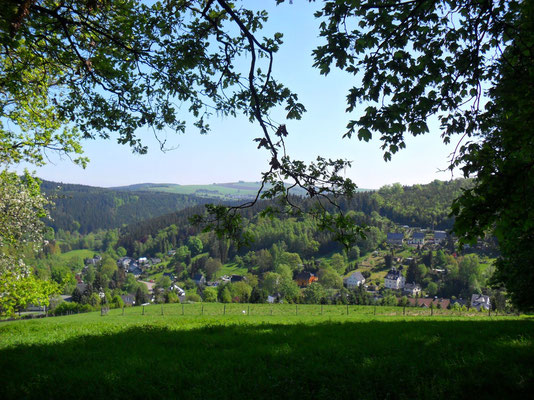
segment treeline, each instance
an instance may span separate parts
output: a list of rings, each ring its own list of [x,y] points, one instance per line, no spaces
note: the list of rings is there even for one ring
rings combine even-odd
[[[379,236],[383,236],[397,225],[407,225],[438,229],[452,229],[453,219],[449,216],[451,203],[470,182],[465,180],[457,180],[449,182],[435,181],[427,185],[417,185],[405,188],[398,184],[383,187],[379,191],[357,193],[352,199],[340,199],[337,204],[359,224],[369,226],[368,238],[359,241],[358,246],[363,253],[374,249]],[[341,249],[340,245],[332,240],[332,235],[317,229],[316,222],[308,215],[304,214],[298,217],[285,214],[280,214],[273,218],[260,218],[259,213],[267,207],[275,205],[273,201],[259,201],[255,206],[240,211],[254,240],[247,250],[257,250],[269,248],[276,243],[282,243],[292,252],[298,253],[305,257],[324,254]],[[154,255],[183,244],[191,235],[196,235],[201,231],[200,227],[190,226],[189,217],[205,212],[202,205],[133,224],[121,229],[118,245],[125,248],[130,255]],[[296,196],[290,200],[303,211],[310,210],[316,201]],[[233,249],[230,244],[229,257],[241,254],[241,250]],[[334,213],[333,206],[324,205]]]
[[[50,210],[51,219],[45,222],[56,231],[61,230],[80,233],[84,234],[102,229],[111,229],[170,213],[200,204],[207,204],[209,200],[189,195],[142,191],[136,192],[115,190],[81,185],[65,184],[60,184],[53,182],[43,181],[40,188],[54,204]]]

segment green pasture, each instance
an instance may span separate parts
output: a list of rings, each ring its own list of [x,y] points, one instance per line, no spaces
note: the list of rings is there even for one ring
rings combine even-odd
[[[65,398],[146,399],[178,398],[183,399],[291,399],[479,399],[528,398],[534,388],[534,319],[527,317],[490,317],[486,315],[457,316],[453,314],[404,316],[392,307],[377,307],[377,316],[373,307],[350,306],[348,316],[345,306],[323,306],[323,315],[320,306],[227,304],[223,315],[224,304],[184,304],[174,305],[153,305],[132,308],[111,310],[106,316],[95,313],[0,323],[0,399],[61,399]]]
[[[98,253],[92,250],[82,249],[78,249],[80,250],[73,250],[63,253],[57,255],[63,260],[68,260],[75,257],[79,257],[83,259],[87,258],[91,258]]]
[[[245,276],[249,270],[245,267],[238,267],[237,263],[228,263],[223,265],[221,269],[217,272],[216,276],[219,277],[226,275],[236,275]]]
[[[155,185],[148,188],[147,190],[153,191],[192,195],[193,194],[211,197],[223,197],[229,195],[247,195],[251,196],[256,194],[259,184],[254,184],[257,188],[253,190],[249,188],[227,187],[221,184],[201,185],[182,185],[167,184],[163,185]]]

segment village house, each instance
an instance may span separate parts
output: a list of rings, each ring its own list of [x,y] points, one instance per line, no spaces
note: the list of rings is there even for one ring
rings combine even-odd
[[[140,266],[136,263],[134,262],[130,264],[128,269],[128,273],[130,273],[137,277],[141,275],[143,271],[142,270]]]
[[[482,295],[478,294],[473,294],[471,298],[471,307],[475,308],[479,311],[480,311],[482,307],[484,310],[488,310],[491,308],[491,304],[489,296]]]
[[[203,274],[199,273],[193,276],[193,280],[194,282],[197,286],[201,286],[206,284],[206,280]]]
[[[117,266],[120,267],[127,269],[134,260],[132,258],[128,257],[123,257],[117,260]]]
[[[102,259],[102,257],[98,255],[97,255],[92,258],[87,258],[84,260],[84,264],[87,265],[95,265],[99,263]]]
[[[296,280],[298,286],[303,287],[309,286],[309,285],[314,282],[319,280],[318,279],[314,274],[309,272],[303,271],[297,275]]]
[[[392,268],[388,273],[385,278],[385,287],[391,289],[397,290],[399,289],[403,289],[405,285],[405,277],[396,268]]]
[[[408,295],[413,296],[420,295],[421,293],[421,286],[417,284],[413,283],[408,283],[407,285],[406,283],[403,289],[403,292],[407,293]]]
[[[120,296],[125,306],[134,306],[135,304],[135,296],[128,294],[126,295],[122,295]]]
[[[447,233],[444,231],[435,231],[434,234],[434,241],[436,244],[440,244],[444,242],[447,238]]]
[[[364,283],[365,283],[365,279],[362,274],[358,271],[354,271],[350,276],[344,279],[344,284],[348,289],[352,289],[356,288]]]
[[[408,298],[409,305],[416,307],[429,308],[432,306],[435,308],[447,309],[450,305],[450,299],[426,298]]]
[[[410,243],[411,244],[415,246],[421,246],[425,244],[425,234],[422,232],[416,232],[414,233],[413,234]]]
[[[393,233],[391,232],[387,234],[387,243],[390,245],[403,245],[404,235],[403,233]]]
[[[178,297],[180,302],[182,303],[184,302],[186,298],[186,294],[185,290],[178,286],[177,283],[173,283],[170,287],[170,290],[176,293]]]

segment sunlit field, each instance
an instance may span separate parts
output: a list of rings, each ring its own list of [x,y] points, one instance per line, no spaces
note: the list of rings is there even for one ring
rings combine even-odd
[[[330,306],[321,306],[270,305],[214,304],[178,305],[169,305],[140,307],[110,310],[108,314],[92,313],[32,320],[0,323],[0,399],[38,398],[179,398],[183,399],[202,398],[356,398],[361,399],[466,398],[527,398],[534,388],[534,319],[527,317],[490,317],[486,314],[466,316],[435,314],[402,316],[402,308],[364,307],[348,306]]]

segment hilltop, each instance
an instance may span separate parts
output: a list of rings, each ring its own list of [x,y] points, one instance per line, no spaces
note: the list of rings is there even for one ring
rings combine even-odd
[[[42,191],[55,203],[50,208],[51,219],[47,220],[47,224],[56,230],[75,231],[85,234],[100,229],[111,229],[178,211],[189,207],[209,203],[208,199],[191,195],[173,193],[153,192],[138,190],[123,191],[91,186],[53,182],[44,180],[41,185]]]
[[[163,183],[159,184],[153,183],[145,183],[126,186],[114,187],[113,190],[126,191],[139,191],[162,192],[189,195],[193,195],[205,198],[230,201],[235,200],[247,200],[255,198],[261,186],[261,182],[251,182],[239,181],[239,182],[186,185]],[[305,192],[299,188],[294,188],[290,191],[293,195],[304,196]],[[264,190],[270,189],[272,185],[265,185]],[[370,191],[367,189],[358,189],[358,191]]]

